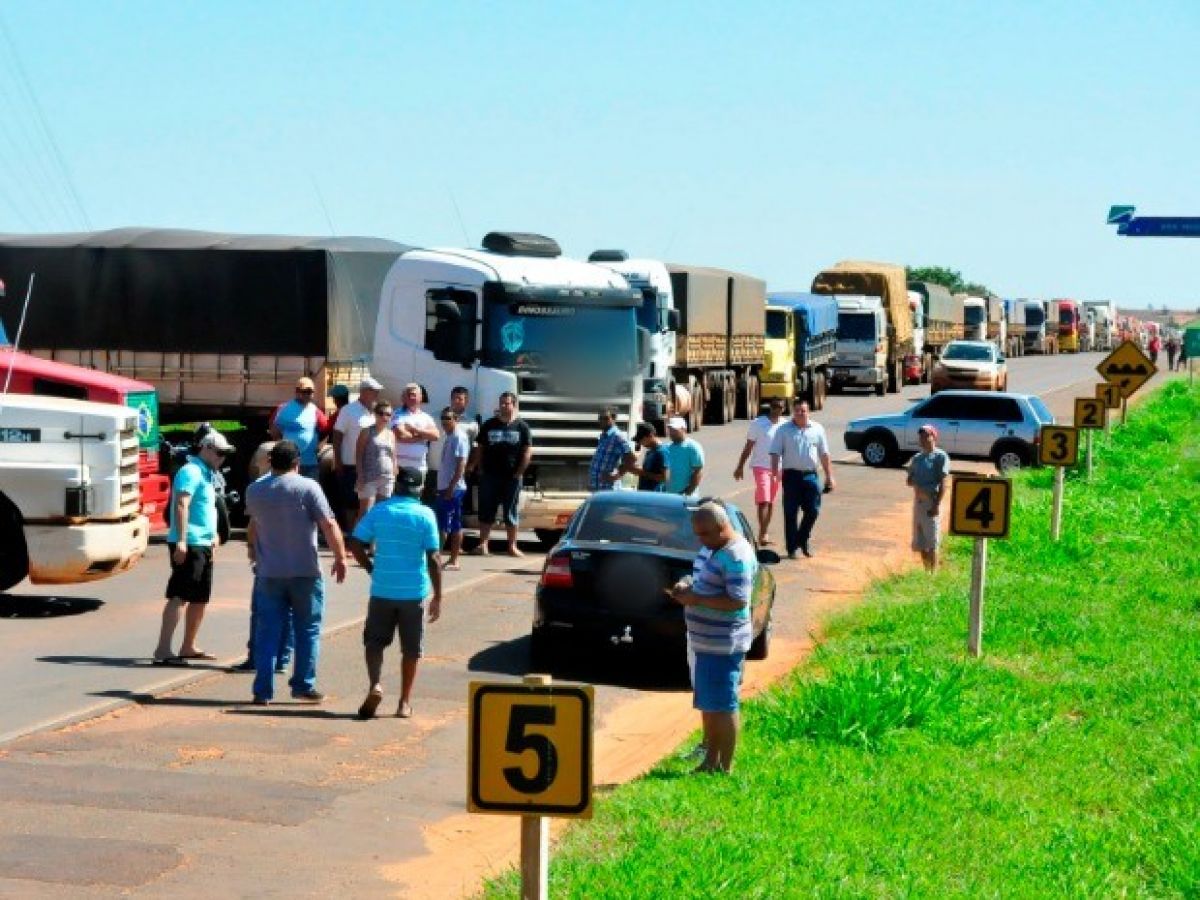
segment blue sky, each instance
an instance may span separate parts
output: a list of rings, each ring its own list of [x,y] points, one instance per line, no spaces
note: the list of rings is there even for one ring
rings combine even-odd
[[[571,256],[614,245],[640,255],[733,268],[765,277],[773,289],[805,289],[818,269],[843,257],[953,266],[1005,295],[1110,298],[1132,305],[1200,306],[1200,241],[1117,238],[1103,220],[1109,204],[1136,203],[1140,214],[1200,215],[1200,92],[1194,59],[1200,43],[1200,3],[897,2],[490,3],[72,2],[0,0],[0,15],[82,204],[74,204],[0,34],[0,231],[57,231],[137,225],[309,234],[370,234],[426,246],[476,244],[489,229],[531,230],[555,236]]]

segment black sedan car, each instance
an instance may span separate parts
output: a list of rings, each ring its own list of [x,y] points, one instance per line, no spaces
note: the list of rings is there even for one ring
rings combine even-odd
[[[630,491],[611,491],[594,494],[576,512],[558,545],[548,554],[536,594],[536,604],[531,639],[531,663],[534,668],[549,668],[560,651],[570,648],[628,646],[666,651],[684,658],[687,638],[682,608],[665,591],[692,571],[693,562],[701,546],[691,527],[691,514],[699,502],[679,495]],[[759,660],[768,656],[776,581],[765,565],[760,565],[753,589],[751,613],[754,641],[746,657]],[[754,532],[735,504],[717,500],[727,510],[736,531],[754,544]],[[780,561],[776,552],[758,549],[759,563],[770,564]]]

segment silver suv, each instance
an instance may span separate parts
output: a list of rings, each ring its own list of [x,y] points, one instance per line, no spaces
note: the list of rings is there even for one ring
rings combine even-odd
[[[1041,425],[1054,423],[1054,417],[1039,397],[1023,394],[957,390],[947,390],[914,404],[909,410],[897,414],[859,418],[848,423],[844,437],[847,449],[861,452],[865,464],[878,467],[902,465],[919,450],[917,431],[925,423],[933,424],[939,432],[938,445],[952,457],[992,460],[1001,473],[1031,465],[1036,459],[1036,445]]]

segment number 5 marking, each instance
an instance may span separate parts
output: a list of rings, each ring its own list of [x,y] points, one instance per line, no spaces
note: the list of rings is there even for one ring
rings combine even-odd
[[[558,765],[557,750],[550,738],[543,734],[529,733],[527,727],[537,725],[555,725],[556,711],[553,706],[533,705],[514,705],[511,710],[505,748],[508,753],[520,755],[531,749],[537,756],[537,769],[532,777],[526,775],[522,766],[512,766],[504,768],[503,775],[508,784],[516,791],[527,794],[539,794],[547,790],[556,778]]]

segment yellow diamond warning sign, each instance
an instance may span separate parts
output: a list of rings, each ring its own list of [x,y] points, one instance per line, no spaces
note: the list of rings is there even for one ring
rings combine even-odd
[[[1097,370],[1106,381],[1115,385],[1120,389],[1122,397],[1128,398],[1150,379],[1157,371],[1156,367],[1135,342],[1126,340],[1116,348],[1097,366]]]

